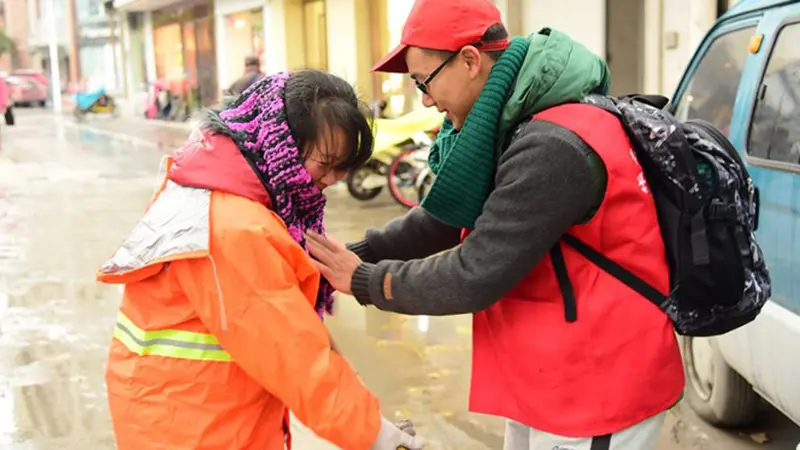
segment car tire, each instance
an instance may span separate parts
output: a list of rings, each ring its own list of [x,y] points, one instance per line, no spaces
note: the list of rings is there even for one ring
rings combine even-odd
[[[45,100],[41,100],[43,101],[39,101],[38,104],[39,107],[44,108],[46,107],[47,103]]]
[[[683,336],[680,341],[686,378],[686,391],[685,400],[698,415],[710,424],[720,427],[739,427],[749,425],[754,421],[762,403],[759,396],[745,379],[730,367],[708,338],[695,338]]]

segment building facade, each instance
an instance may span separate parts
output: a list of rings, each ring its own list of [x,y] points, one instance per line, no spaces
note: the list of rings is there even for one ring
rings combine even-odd
[[[57,43],[57,53],[61,85],[66,86],[77,74],[74,56],[74,47],[75,25],[73,13],[74,0],[27,0],[27,25],[28,31],[27,52],[31,60],[31,67],[42,70],[45,74],[49,74],[51,65],[49,47],[52,38],[54,37]],[[49,17],[51,10],[54,16],[53,21]]]
[[[15,54],[6,54],[0,57],[0,71],[7,72],[15,68],[30,68],[31,64],[28,46],[28,38],[29,34],[28,25],[28,9],[26,0],[0,0],[0,26],[4,29],[6,34],[15,42],[17,51]]]
[[[124,91],[134,103],[134,112],[142,112],[147,94],[151,92],[155,82],[166,83],[172,91],[184,94],[190,110],[214,104],[219,99],[216,47],[216,25],[214,15],[214,5],[212,0],[117,0],[111,5],[114,13],[120,20],[123,51],[121,57],[125,82]]]
[[[76,31],[75,35],[76,49],[72,54],[77,55],[78,67],[80,75],[80,90],[86,89],[90,90],[102,87],[111,92],[123,91],[124,87],[122,59],[119,32],[120,27],[117,15],[107,10],[103,0],[75,0],[75,11]]]
[[[496,0],[512,34],[530,33],[547,26],[566,32],[608,61],[612,74],[612,94],[622,94],[640,92],[660,93],[670,97],[676,88],[685,68],[705,34],[719,16],[739,0],[562,0],[555,2],[544,0]],[[582,11],[571,15],[569,11]]]
[[[120,22],[122,77],[128,97],[143,96],[149,83],[166,78],[183,78],[198,90],[198,105],[211,105],[219,100],[221,92],[242,74],[244,57],[258,55],[265,73],[313,67],[330,71],[352,82],[365,100],[386,99],[391,114],[398,114],[420,107],[419,95],[408,76],[369,73],[369,67],[399,42],[403,25],[414,0],[114,0],[113,5]],[[735,0],[563,0],[554,3],[547,0],[495,0],[512,35],[527,34],[547,26],[566,32],[608,61],[612,69],[612,92],[616,94],[638,92],[671,94],[677,85],[684,68],[709,27]],[[568,13],[580,9],[580,16]],[[99,0],[75,0],[81,2],[95,2]]]

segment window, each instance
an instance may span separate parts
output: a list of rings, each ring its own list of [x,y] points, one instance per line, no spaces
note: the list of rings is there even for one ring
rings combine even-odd
[[[728,135],[735,100],[740,80],[748,54],[749,41],[755,30],[755,25],[720,35],[714,39],[698,64],[677,106],[675,117],[681,120],[696,118],[703,119],[713,124],[725,134]]]
[[[752,156],[776,161],[800,164],[800,45],[800,23],[787,26],[780,31],[770,56],[758,93],[752,119],[748,141],[748,153]]]
[[[94,19],[102,18],[105,16],[105,12],[99,0],[77,0],[76,3],[77,16],[79,21],[88,21]]]

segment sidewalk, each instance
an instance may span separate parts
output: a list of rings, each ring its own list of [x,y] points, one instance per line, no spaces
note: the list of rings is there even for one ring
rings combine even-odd
[[[149,125],[182,130],[190,130],[194,125],[192,121],[180,122],[161,120],[146,119],[143,114],[140,108],[136,108],[131,100],[124,98],[114,98],[119,112],[119,119],[144,125]],[[70,96],[64,96],[62,99],[62,115],[72,117],[74,106]]]

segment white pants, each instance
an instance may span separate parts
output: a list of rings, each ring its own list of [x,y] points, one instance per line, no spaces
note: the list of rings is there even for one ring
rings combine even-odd
[[[609,436],[577,438],[563,437],[540,431],[511,420],[506,420],[506,430],[503,450],[654,450],[662,427],[666,417],[666,411],[635,425]]]

